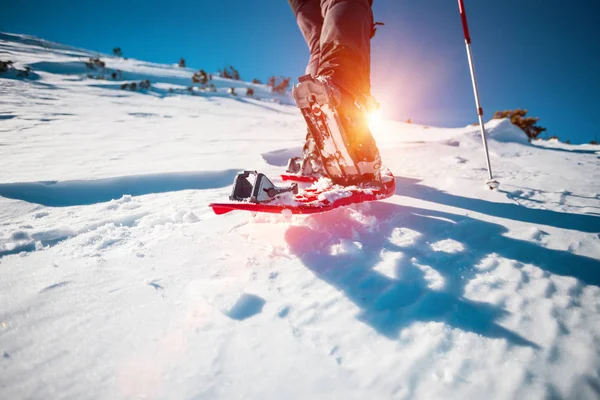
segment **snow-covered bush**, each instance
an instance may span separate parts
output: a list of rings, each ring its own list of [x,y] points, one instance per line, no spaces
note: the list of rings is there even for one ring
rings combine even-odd
[[[501,119],[506,118],[510,119],[511,123],[520,128],[525,132],[530,140],[537,138],[541,133],[546,131],[547,129],[536,125],[539,120],[539,117],[526,117],[528,110],[524,109],[516,109],[514,110],[497,111],[494,115],[493,119]]]
[[[201,69],[192,76],[192,82],[194,83],[198,83],[202,85],[204,85],[208,84],[208,83],[211,78],[211,76]]]
[[[85,63],[86,66],[90,69],[95,69],[100,68],[102,69],[106,67],[106,64],[100,58],[96,57],[90,57]]]

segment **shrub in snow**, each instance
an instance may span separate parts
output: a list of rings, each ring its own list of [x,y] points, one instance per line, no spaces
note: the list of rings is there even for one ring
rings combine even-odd
[[[136,90],[137,88],[137,83],[133,82],[131,83],[125,83],[121,85],[121,89],[124,90]]]
[[[528,110],[524,109],[516,109],[512,110],[499,111],[494,114],[494,119],[501,119],[506,118],[510,119],[511,123],[520,128],[525,132],[530,140],[537,138],[541,133],[546,131],[547,129],[536,125],[540,118],[534,117],[526,117]]]
[[[136,91],[138,88],[143,90],[148,89],[152,86],[149,80],[145,80],[143,81],[138,82],[140,83],[133,82],[129,83],[125,83],[121,85],[121,89],[124,90],[129,90]]]
[[[24,70],[18,70],[17,75],[17,77],[22,78],[26,78],[30,76],[31,71],[31,67],[27,66],[26,66]]]
[[[224,78],[236,80],[241,80],[240,76],[239,71],[232,66],[229,66],[229,68],[226,67],[222,70],[218,70],[219,76],[222,78]]]
[[[262,83],[258,78],[257,80],[256,78],[252,80],[252,83],[255,84],[262,84]]]
[[[227,69],[227,68],[222,69],[224,70],[219,69],[218,72],[219,77],[224,78],[231,79],[232,77],[230,73]]]
[[[120,47],[115,47],[117,48],[113,48],[113,54],[117,57],[122,57],[123,55],[122,51]]]
[[[254,89],[250,88],[247,88],[246,95],[249,96],[254,96],[255,92],[254,93]]]
[[[143,80],[145,81],[141,81],[139,84],[140,89],[149,89],[151,86],[151,84],[149,80]]]
[[[122,72],[119,70],[118,70],[111,73],[111,78],[114,80],[121,79],[122,75]]]
[[[598,142],[595,140],[591,140],[589,143],[589,144],[594,145],[598,145]]]
[[[24,70],[20,70],[13,67],[13,61],[10,60],[6,61],[1,61],[0,59],[0,73],[5,73],[12,69],[13,73],[17,72],[16,73],[16,77],[19,78],[30,78],[32,73],[31,67],[27,66],[26,66]]]
[[[180,58],[178,65],[179,67],[184,68],[186,67],[186,63],[184,58]]]
[[[210,79],[209,80],[210,76],[205,71],[201,69],[201,70],[195,73],[192,77],[192,82],[194,83],[198,83],[202,85],[206,85]]]
[[[239,71],[234,68],[235,67],[230,66],[232,77],[232,79],[236,80],[240,80],[240,76]]]
[[[284,78],[280,77],[276,78],[273,75],[268,81],[267,85],[271,87],[273,93],[285,93],[287,89],[288,89],[290,84],[291,78]]]
[[[105,62],[103,62],[100,58],[96,57],[90,57],[85,63],[86,66],[90,69],[95,69],[100,68],[102,69],[106,67]]]
[[[194,95],[198,92],[206,91],[210,91],[210,88],[205,86],[200,88],[198,87],[190,86],[185,89],[190,93],[188,94]]]
[[[227,92],[228,93],[232,95],[236,96],[235,90],[236,89],[232,87],[228,89]]]
[[[13,61],[4,61],[0,60],[0,73],[4,73],[8,71],[10,69],[8,68],[12,68]]]

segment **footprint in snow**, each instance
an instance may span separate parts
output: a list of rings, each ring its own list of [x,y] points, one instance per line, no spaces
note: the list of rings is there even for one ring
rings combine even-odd
[[[150,282],[147,284],[151,286],[158,291],[164,289],[164,287],[158,283],[158,280],[154,280]]]
[[[63,281],[49,286],[39,291],[40,294],[43,293],[47,292],[51,290],[66,286],[72,282],[70,281]]]
[[[290,312],[290,308],[289,306],[285,306],[279,311],[277,315],[281,318],[285,318],[289,313]]]
[[[258,296],[251,294],[244,293],[237,301],[233,306],[226,314],[226,315],[235,320],[244,320],[258,314],[262,311],[265,301],[264,299]]]

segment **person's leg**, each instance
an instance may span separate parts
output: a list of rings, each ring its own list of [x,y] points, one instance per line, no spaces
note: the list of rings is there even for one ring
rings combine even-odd
[[[309,48],[310,52],[309,62],[306,69],[306,73],[315,77],[317,76],[320,60],[320,38],[323,24],[323,20],[320,0],[288,0],[296,18],[299,27]],[[308,130],[302,154],[301,174],[306,175],[310,175],[321,176],[325,173],[323,169],[321,158],[314,139]]]
[[[370,43],[373,26],[373,16],[371,8],[372,0],[321,0],[321,10],[324,20],[320,38],[320,59],[318,75],[331,77],[334,83],[352,94],[359,102],[363,102],[363,96],[370,96]]]
[[[322,12],[324,16],[324,22],[320,40],[321,47],[320,62],[318,75],[330,77],[334,85],[340,89],[342,103],[338,109],[345,132],[348,139],[353,160],[357,163],[363,175],[377,175],[381,162],[379,152],[368,125],[366,110],[371,88],[370,83],[370,42],[373,30],[372,0],[321,0]]]
[[[310,62],[306,72],[314,77],[327,77],[342,93],[342,104],[338,109],[346,136],[349,141],[351,156],[365,179],[377,176],[381,163],[378,149],[369,129],[365,113],[365,107],[360,108],[355,106],[356,100],[364,106],[370,93],[370,43],[373,27],[373,20],[371,8],[372,0],[288,0],[296,16],[297,21],[311,52]],[[309,131],[303,151],[303,161],[310,161],[313,173],[320,174],[323,170],[320,153]]]
[[[320,60],[320,40],[323,24],[323,18],[321,9],[320,0],[288,0],[296,17],[297,22],[300,29],[310,50],[310,57],[306,72],[314,77],[317,76]]]

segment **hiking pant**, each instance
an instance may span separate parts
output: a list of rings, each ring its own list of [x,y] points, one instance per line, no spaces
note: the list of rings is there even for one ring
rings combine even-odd
[[[351,94],[356,98],[370,95],[370,39],[374,33],[372,8],[372,0],[288,0],[294,12],[297,22],[310,50],[310,57],[306,73],[314,76],[330,76],[334,83]]]

